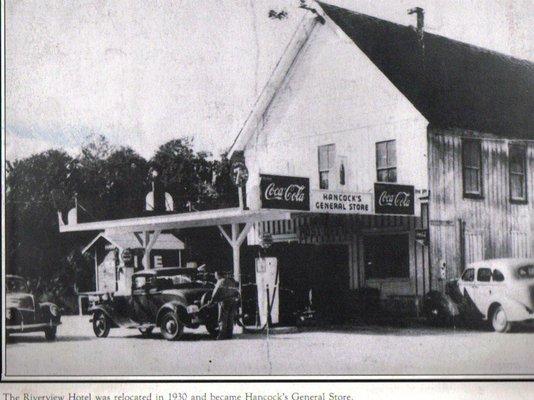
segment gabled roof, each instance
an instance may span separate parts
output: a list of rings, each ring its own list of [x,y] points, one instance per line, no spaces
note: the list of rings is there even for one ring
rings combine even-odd
[[[228,157],[231,159],[235,152],[242,151],[255,131],[264,116],[268,110],[279,89],[283,84],[287,76],[316,25],[322,23],[321,15],[314,16],[312,13],[306,12],[294,32],[291,39],[277,63],[268,80],[257,99],[229,150]]]
[[[425,117],[431,125],[447,128],[462,128],[511,137],[534,139],[534,63],[509,56],[433,34],[424,32],[422,41],[414,28],[397,24],[320,2],[321,7],[330,19],[338,25],[381,71]]]
[[[88,250],[101,238],[106,240],[122,250],[128,248],[130,249],[143,248],[142,240],[141,237],[131,232],[122,233],[110,232],[102,232],[93,239],[82,251],[83,254]],[[185,247],[184,243],[171,234],[160,234],[151,250],[183,250]]]

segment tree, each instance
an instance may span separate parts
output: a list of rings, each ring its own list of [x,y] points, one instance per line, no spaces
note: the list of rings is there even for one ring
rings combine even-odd
[[[94,231],[67,235],[59,233],[57,210],[61,211],[65,220],[69,209],[78,204],[78,218],[79,222],[132,217],[143,215],[145,197],[150,189],[148,178],[149,165],[156,166],[160,171],[165,190],[173,195],[177,211],[189,211],[188,203],[198,210],[235,206],[237,202],[236,189],[230,178],[230,163],[225,154],[218,160],[212,160],[210,154],[205,152],[195,152],[189,139],[173,140],[161,146],[149,163],[129,147],[114,148],[103,136],[91,136],[82,147],[79,155],[75,158],[62,151],[50,150],[6,165],[6,261],[8,273],[19,274],[31,280],[39,293],[63,306],[67,312],[76,310],[76,290],[85,291],[93,289],[94,270],[92,261],[79,250],[94,237]],[[211,236],[199,233],[199,238],[192,241],[204,253],[210,253],[202,243],[213,241]]]
[[[73,174],[70,179],[76,187],[79,204],[79,220],[88,220],[113,219],[140,216],[144,208],[144,198],[149,189],[147,180],[148,176],[148,164],[145,159],[129,147],[116,148],[110,145],[103,135],[92,139],[83,146]]]
[[[211,199],[216,198],[217,195],[212,184],[213,174],[213,164],[208,158],[211,154],[204,152],[195,153],[192,147],[192,143],[190,138],[171,140],[160,147],[154,156],[151,161],[152,166],[160,171],[161,180],[166,191],[173,196],[176,211],[185,211],[189,210],[189,205],[196,209],[205,209],[208,204],[212,203]]]
[[[10,167],[10,171],[6,178],[6,184],[9,190],[6,194],[6,225],[8,256],[8,270],[25,274],[37,274],[42,269],[49,271],[55,268],[54,259],[62,251],[58,245],[59,233],[57,227],[57,216],[56,209],[68,203],[69,189],[66,185],[67,166],[73,159],[62,151],[51,150],[14,163]],[[56,195],[61,192],[61,196]]]
[[[214,198],[210,208],[221,208],[236,207],[239,203],[237,187],[235,185],[232,181],[231,174],[231,162],[227,157],[227,151],[221,155],[221,160],[213,160],[213,178],[212,183],[216,194],[216,198]]]

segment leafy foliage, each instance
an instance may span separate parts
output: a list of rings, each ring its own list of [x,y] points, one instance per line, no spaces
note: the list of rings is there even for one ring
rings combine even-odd
[[[210,153],[194,152],[191,139],[175,139],[161,146],[149,162],[129,147],[114,147],[102,135],[88,138],[82,147],[79,156],[74,158],[62,151],[50,150],[7,164],[6,189],[6,218],[7,272],[24,276],[30,280],[38,294],[61,305],[68,311],[75,311],[75,292],[94,289],[94,265],[92,260],[80,253],[80,249],[93,237],[94,233],[60,235],[57,220],[57,210],[61,211],[65,219],[67,211],[78,203],[78,221],[125,218],[143,215],[145,196],[150,190],[149,171],[150,167],[158,168],[165,188],[174,198],[176,212],[184,212],[193,208],[198,210],[233,206],[237,204],[236,190],[229,177],[230,164],[225,155],[219,160],[212,160]]]

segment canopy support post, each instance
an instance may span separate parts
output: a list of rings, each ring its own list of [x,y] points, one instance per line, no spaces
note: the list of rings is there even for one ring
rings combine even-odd
[[[153,247],[161,232],[161,230],[155,230],[151,237],[150,235],[150,231],[143,231],[143,243],[145,251],[144,252],[142,263],[145,270],[151,269],[150,260],[150,253]]]
[[[223,236],[232,248],[233,260],[233,276],[236,281],[241,286],[240,261],[240,247],[254,223],[248,222],[240,233],[239,228],[239,224],[235,223],[231,224],[231,235],[229,235],[223,227],[224,226],[218,225],[218,228]]]

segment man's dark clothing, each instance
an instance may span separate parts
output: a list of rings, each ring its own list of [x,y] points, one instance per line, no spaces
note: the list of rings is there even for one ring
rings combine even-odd
[[[212,295],[212,303],[219,303],[219,333],[217,339],[221,339],[232,338],[233,334],[233,328],[239,293],[237,282],[232,278],[220,278],[217,282]]]

